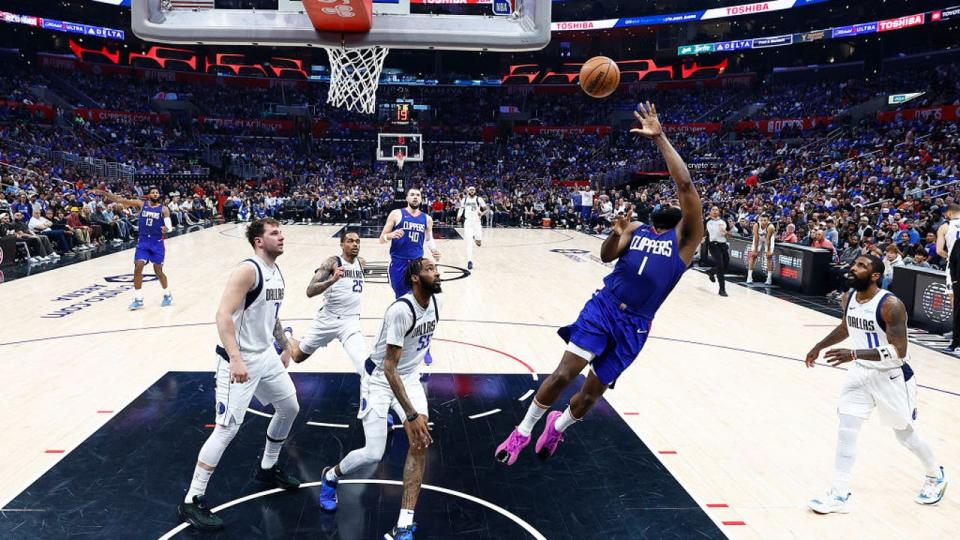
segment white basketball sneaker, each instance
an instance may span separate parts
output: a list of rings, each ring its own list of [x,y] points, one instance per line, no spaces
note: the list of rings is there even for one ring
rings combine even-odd
[[[943,467],[940,467],[940,472],[939,477],[934,477],[926,476],[924,483],[919,494],[916,497],[914,501],[920,504],[933,505],[941,501],[947,488],[948,480],[945,474]]]
[[[852,494],[847,492],[844,496],[832,488],[824,497],[819,497],[811,500],[808,504],[809,508],[818,514],[841,513],[849,513],[849,502]]]

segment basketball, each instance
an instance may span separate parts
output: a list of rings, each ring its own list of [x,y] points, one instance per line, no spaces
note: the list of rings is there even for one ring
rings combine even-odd
[[[603,98],[612,94],[618,87],[620,80],[620,70],[616,63],[608,57],[598,56],[590,59],[582,66],[579,77],[579,83],[582,89],[590,96],[596,98]]]

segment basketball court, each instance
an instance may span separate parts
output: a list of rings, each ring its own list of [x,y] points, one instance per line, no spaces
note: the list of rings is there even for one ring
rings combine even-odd
[[[705,275],[688,271],[659,313],[645,351],[586,420],[570,429],[556,456],[543,463],[529,450],[510,469],[494,461],[494,449],[522,417],[539,380],[554,368],[565,348],[555,329],[572,321],[610,268],[598,261],[600,239],[573,231],[488,229],[473,272],[467,271],[462,240],[439,240],[445,297],[427,387],[434,430],[417,522],[423,538],[952,538],[960,505],[951,495],[934,508],[913,503],[923,477],[921,466],[875,418],[863,430],[854,474],[852,514],[817,516],[805,504],[830,486],[836,433],[836,402],[844,372],[823,365],[808,371],[801,362],[807,350],[838,322],[835,318],[744,287],[729,287],[730,298],[720,298]],[[240,225],[226,224],[167,240],[167,269],[174,305],[161,310],[159,284],[144,285],[146,309],[128,312],[132,249],[6,283],[0,289],[8,316],[0,334],[0,373],[8,383],[0,400],[5,436],[0,444],[0,537],[7,538],[196,538],[175,518],[200,448],[214,422],[215,309],[231,267],[251,253]],[[339,512],[322,514],[317,503],[321,470],[363,443],[362,427],[356,420],[359,378],[337,342],[292,369],[302,408],[281,461],[305,483],[296,492],[276,493],[253,480],[269,409],[256,403],[209,485],[208,497],[227,522],[219,538],[372,538],[395,520],[407,441],[402,429],[393,433],[380,466],[343,483]],[[919,380],[919,428],[951,474],[960,469],[960,360],[911,345],[911,363]],[[288,286],[280,317],[299,337],[320,304],[302,294],[317,265],[339,249],[336,226],[284,225],[285,253],[278,261]],[[384,277],[388,246],[364,238],[360,253],[370,264],[361,320],[369,343],[393,294]]]

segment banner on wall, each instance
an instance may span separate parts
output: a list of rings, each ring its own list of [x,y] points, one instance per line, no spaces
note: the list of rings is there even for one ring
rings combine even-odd
[[[912,120],[918,118],[923,119],[934,120],[955,121],[960,119],[960,106],[954,105],[943,106],[901,110],[899,111],[885,111],[877,113],[877,120],[881,122],[888,122],[898,120]]]

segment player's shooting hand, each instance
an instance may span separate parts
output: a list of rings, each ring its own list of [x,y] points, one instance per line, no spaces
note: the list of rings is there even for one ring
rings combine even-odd
[[[232,360],[229,362],[230,378],[231,383],[245,383],[250,378],[245,363],[241,360]]]
[[[433,442],[430,432],[431,428],[428,426],[427,417],[421,414],[416,417],[413,421],[408,421],[404,423],[404,428],[408,438],[409,443],[416,448],[425,448]]]
[[[331,283],[336,283],[339,279],[343,277],[345,270],[342,266],[334,268],[334,269],[331,275]]]
[[[852,361],[854,358],[852,350],[846,349],[831,349],[826,352],[824,356],[830,366],[836,367],[844,363]]]
[[[639,128],[631,129],[631,133],[634,133],[652,139],[662,135],[662,129],[655,106],[648,101],[640,104],[634,112],[635,117],[640,124]]]
[[[805,360],[805,364],[808,368],[812,368],[816,365],[815,363],[819,356],[821,351],[819,348],[815,347],[809,351],[806,356]]]
[[[631,221],[633,213],[633,205],[628,204],[623,213],[616,216],[612,224],[613,232],[619,235],[623,234],[625,232]]]

